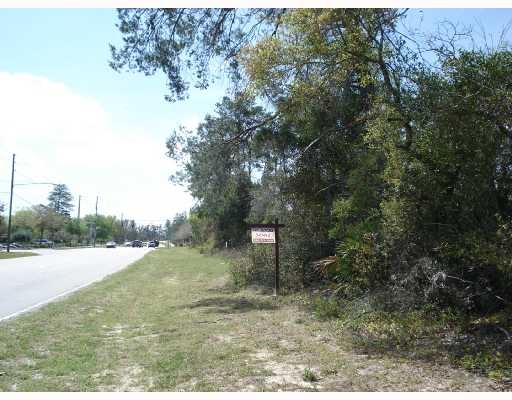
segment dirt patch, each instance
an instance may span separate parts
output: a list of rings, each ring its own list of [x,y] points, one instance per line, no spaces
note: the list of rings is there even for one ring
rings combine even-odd
[[[212,337],[212,341],[216,342],[225,343],[232,343],[236,338],[236,337],[228,335],[217,334],[219,335],[215,335]]]
[[[252,354],[251,358],[256,361],[256,366],[269,373],[263,378],[262,385],[265,389],[282,390],[302,390],[306,389],[321,390],[322,387],[317,383],[313,382],[309,382],[304,379],[304,372],[308,366],[299,363],[295,363],[289,359],[277,361],[272,359],[275,354],[267,349],[261,349],[257,352]],[[278,343],[290,346],[290,341],[283,339]],[[308,368],[318,377],[320,372],[313,368]]]
[[[195,388],[199,381],[197,378],[192,378],[190,380],[177,385],[176,384],[175,391],[180,392],[185,392],[194,391]]]
[[[93,379],[100,380],[110,376],[116,377],[118,382],[117,384],[104,386],[99,386],[99,391],[112,392],[137,392],[146,391],[149,389],[141,385],[138,382],[143,372],[143,368],[137,365],[128,366],[122,367],[116,370],[109,370],[107,369],[92,375]]]
[[[273,388],[278,387],[281,389],[288,390],[308,388],[321,390],[321,386],[315,383],[305,381],[303,377],[306,366],[299,364],[291,364],[280,362],[270,361],[264,364],[264,368],[272,372],[273,375],[270,376],[265,379],[265,384]]]
[[[366,368],[357,369],[357,374],[361,376],[374,375],[382,372],[383,370],[381,366],[377,365],[370,365],[368,366],[364,367]]]
[[[146,390],[141,386],[136,385],[138,377],[142,374],[143,370],[140,366],[134,365],[136,366],[131,366],[123,368],[120,372],[121,376],[120,385],[117,391],[127,392],[128,391],[138,392]]]
[[[266,349],[261,349],[256,353],[251,356],[259,360],[267,360],[273,356],[273,353]]]
[[[299,348],[298,344],[295,343],[290,340],[284,339],[280,339],[278,342],[279,346],[284,349],[291,351],[295,350]]]
[[[33,359],[26,357],[19,357],[14,360],[14,366],[29,367],[33,367],[37,364],[36,363]]]

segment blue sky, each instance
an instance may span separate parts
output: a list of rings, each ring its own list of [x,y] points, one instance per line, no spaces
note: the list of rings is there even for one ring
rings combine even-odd
[[[223,95],[226,82],[220,82],[206,91],[192,90],[187,101],[171,103],[165,101],[166,87],[164,78],[160,73],[149,77],[139,73],[117,73],[108,66],[110,56],[108,44],[120,44],[121,37],[116,28],[117,14],[114,9],[0,9],[0,103],[5,115],[0,114],[0,201],[6,203],[11,160],[11,153],[16,152],[19,160],[17,182],[51,181],[68,184],[75,198],[83,196],[82,215],[93,211],[96,194],[100,196],[99,212],[135,219],[141,223],[160,222],[192,206],[193,201],[181,188],[173,186],[166,180],[175,166],[165,155],[165,140],[169,133],[180,124],[193,128]],[[496,41],[503,27],[512,21],[512,9],[427,9],[409,11],[411,22],[423,19],[422,30],[432,30],[435,23],[445,19],[475,26],[478,33],[481,24]],[[45,202],[50,186],[20,186],[15,189],[14,210]],[[512,42],[510,31],[507,38]]]
[[[169,128],[169,123],[175,120],[176,116],[189,114],[191,104],[182,102],[171,104],[163,99],[165,92],[165,80],[161,74],[147,77],[142,74],[129,72],[119,74],[107,66],[110,58],[109,43],[116,44],[121,43],[121,36],[116,27],[117,19],[117,11],[112,9],[51,9],[17,10],[8,9],[0,11],[0,49],[1,53],[0,68],[10,72],[23,72],[46,77],[51,80],[64,83],[82,95],[96,98],[112,115],[119,122],[124,121],[128,124],[140,122],[143,118],[144,123],[165,130]],[[209,90],[208,92],[192,93],[194,109],[209,110],[223,90]]]
[[[110,55],[108,43],[118,44],[121,40],[116,27],[117,13],[111,9],[87,9],[53,10],[49,9],[19,10],[0,10],[0,72],[23,74],[45,78],[53,83],[63,84],[76,95],[94,101],[108,115],[108,123],[120,139],[109,152],[114,160],[120,152],[132,151],[135,168],[129,169],[130,178],[117,187],[119,176],[124,174],[123,165],[110,165],[108,170],[95,171],[83,165],[79,170],[71,171],[66,168],[52,168],[53,160],[29,155],[25,147],[31,143],[0,143],[0,192],[8,191],[8,173],[12,151],[17,153],[19,177],[18,182],[50,181],[67,183],[77,201],[78,195],[83,195],[82,214],[92,212],[96,195],[100,196],[100,212],[136,219],[142,223],[159,222],[191,207],[194,201],[181,188],[172,186],[167,180],[175,164],[165,156],[165,140],[171,131],[182,124],[193,128],[207,112],[211,112],[224,91],[221,82],[207,91],[191,90],[190,100],[172,103],[163,100],[166,93],[165,80],[161,73],[151,77],[129,72],[117,73],[108,66]],[[50,186],[23,186],[15,189],[14,210],[40,203],[45,203]],[[52,154],[50,147],[62,139],[47,126],[47,140],[34,141],[40,155],[44,153]],[[125,131],[137,135],[140,140],[130,148],[130,139],[123,140]],[[105,161],[93,152],[89,156],[91,164]],[[91,141],[103,146],[102,135],[91,135]],[[21,138],[22,134],[11,126],[11,134]],[[7,193],[0,193],[0,201],[6,203]],[[62,145],[64,153],[73,150]],[[63,153],[54,156],[65,160]],[[147,144],[151,151],[144,151]],[[31,110],[26,110],[28,119]],[[35,135],[33,130],[26,135]],[[101,125],[100,130],[109,129]]]

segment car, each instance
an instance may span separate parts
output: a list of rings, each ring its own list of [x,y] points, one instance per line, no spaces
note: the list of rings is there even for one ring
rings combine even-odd
[[[124,244],[124,246],[129,247],[133,246],[132,245],[132,242],[130,241],[126,241]]]
[[[47,239],[37,239],[32,242],[36,245],[38,245],[42,247],[53,247],[54,244],[53,241],[51,241]]]
[[[116,243],[113,241],[108,241],[106,244],[106,248],[114,248],[116,247]]]
[[[156,245],[155,241],[151,240],[152,241],[149,241],[147,246],[148,248],[151,247],[156,247]]]
[[[143,247],[142,241],[138,240],[134,240],[132,243],[132,247]]]

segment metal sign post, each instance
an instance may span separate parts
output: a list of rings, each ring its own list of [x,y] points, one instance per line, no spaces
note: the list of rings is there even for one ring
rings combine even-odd
[[[280,286],[279,275],[279,228],[286,226],[279,223],[278,218],[276,218],[274,224],[252,224],[248,226],[251,228],[251,235],[252,243],[265,244],[275,244],[275,268],[274,291],[274,296],[277,296],[279,291]]]

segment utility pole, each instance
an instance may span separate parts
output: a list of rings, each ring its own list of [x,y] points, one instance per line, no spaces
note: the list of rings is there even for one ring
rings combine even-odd
[[[78,204],[77,222],[78,236],[78,245],[79,247],[81,242],[80,221],[80,213],[81,199],[81,195],[79,195]]]
[[[9,212],[8,221],[7,242],[7,252],[10,252],[11,230],[12,205],[13,192],[14,180],[14,173],[15,159],[15,155],[13,152],[12,163],[11,182],[10,197]]]
[[[95,214],[94,232],[93,243],[93,247],[95,247],[96,241],[97,224],[98,208],[98,195],[96,199]]]

